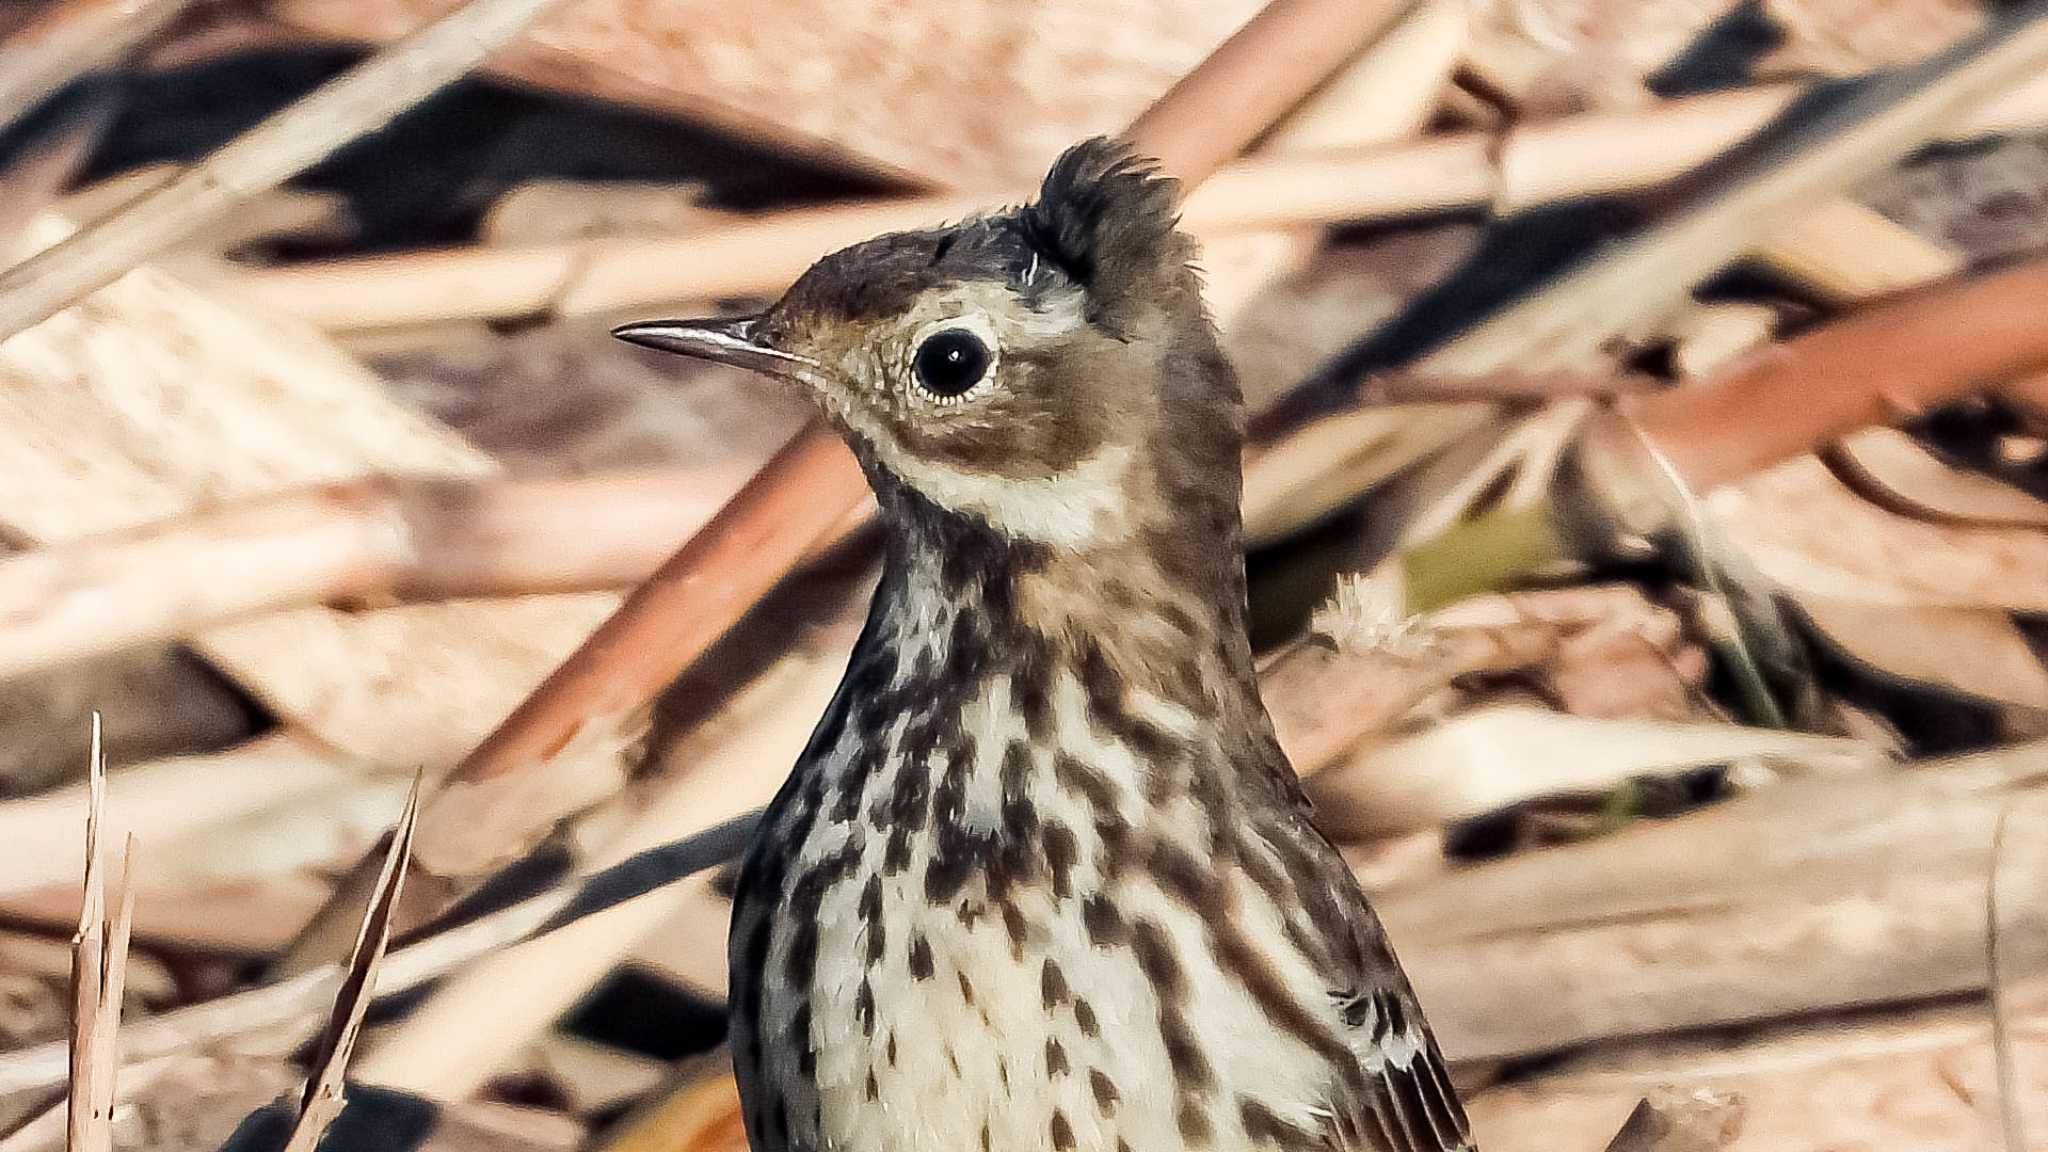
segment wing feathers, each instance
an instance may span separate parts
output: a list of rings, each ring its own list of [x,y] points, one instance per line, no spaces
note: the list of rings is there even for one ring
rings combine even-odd
[[[1473,1148],[1465,1115],[1458,1102],[1440,1053],[1405,991],[1381,988],[1350,998],[1343,1008],[1344,1021],[1356,1029],[1354,1043],[1367,1083],[1367,1129],[1377,1128],[1382,1147],[1391,1152],[1462,1152]]]

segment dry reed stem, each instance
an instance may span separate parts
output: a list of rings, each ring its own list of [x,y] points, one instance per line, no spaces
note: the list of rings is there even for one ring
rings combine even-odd
[[[746,478],[738,468],[698,468],[535,481],[476,478],[420,480],[376,478],[280,493],[217,507],[187,518],[56,544],[0,559],[0,679],[152,640],[189,636],[225,622],[306,604],[497,596],[613,589],[632,585],[654,572],[673,547],[702,528]]]
[[[378,973],[391,936],[393,914],[403,886],[417,819],[423,777],[417,775],[393,833],[377,882],[375,895],[365,915],[343,979],[312,1061],[299,1112],[283,1152],[315,1152],[323,1135],[345,1107],[344,1083],[348,1065],[376,987]]]
[[[2018,1080],[2001,957],[2000,905],[1998,887],[2005,838],[2011,812],[2009,807],[2000,810],[1993,829],[1984,891],[1986,991],[1991,1023],[1991,1039],[1994,1055],[2002,1132],[2007,1152],[2025,1152],[2028,1148],[2021,1116]]]
[[[0,128],[7,127],[76,78],[120,60],[168,26],[193,5],[194,0],[65,0],[51,6],[0,45]]]
[[[135,839],[129,836],[113,897],[114,913],[109,916],[105,874],[106,854],[101,832],[105,803],[105,765],[101,716],[94,712],[89,763],[90,800],[85,833],[85,860],[79,928],[73,942],[71,1021],[68,1041],[70,1082],[67,1103],[67,1149],[71,1152],[112,1152],[112,1118],[121,1058],[119,1028],[133,910],[132,871]]]
[[[1959,120],[1970,108],[2022,82],[2036,79],[2048,65],[2048,19],[2036,14],[1945,56],[1940,69],[1908,81],[1904,76],[1862,98],[1847,115],[1803,133],[1805,148],[1787,156],[1790,139],[1731,187],[1560,279],[1546,290],[1504,309],[1418,364],[1419,373],[1473,379],[1511,368],[1518,372],[1570,371],[1594,361],[1614,336],[1646,329],[1678,310],[1690,288],[1766,238],[1772,226],[1805,205],[1825,199],[1882,170]]]
[[[778,292],[820,255],[883,232],[923,226],[1027,198],[1028,188],[1003,193],[941,196],[788,210],[678,236],[649,236],[520,247],[477,245],[431,252],[340,259],[236,274],[250,296],[334,331],[390,328],[454,320],[603,314],[679,300],[759,297]],[[1474,132],[1436,136],[1400,146],[1289,153],[1276,150],[1224,166],[1188,196],[1183,223],[1198,235],[1326,225],[1492,205],[1508,211],[1579,195],[1643,189],[1692,169],[1757,131],[1794,98],[1795,89],[1774,87],[1696,97],[1622,115],[1597,114],[1495,134]],[[1935,134],[1942,139],[1969,139],[2007,128],[2048,126],[2048,74],[2015,88],[1992,117],[1987,105],[1963,114]]]
[[[0,276],[0,340],[33,326],[228,213],[240,202],[277,186],[363,134],[376,129],[475,66],[558,0],[473,0],[280,111],[205,158],[201,163],[107,220],[82,231]]]

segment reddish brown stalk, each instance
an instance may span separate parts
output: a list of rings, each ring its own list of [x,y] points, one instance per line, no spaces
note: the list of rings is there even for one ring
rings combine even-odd
[[[819,423],[804,428],[702,531],[642,587],[450,776],[449,784],[474,788],[519,772],[546,772],[551,759],[593,724],[611,724],[640,708],[701,655],[828,535],[840,530],[868,499],[864,478],[837,437]],[[1394,9],[1378,20],[1361,21],[1353,9],[1369,6],[1326,0],[1277,0],[1135,123],[1128,135],[1137,151],[1170,155],[1166,171],[1191,188],[1320,84],[1390,22]],[[365,897],[376,861],[366,858],[295,945],[288,964],[334,952]],[[1314,59],[1272,69],[1259,101],[1246,101],[1238,83],[1212,84],[1204,74],[1242,75],[1246,46],[1304,41],[1318,45]],[[417,856],[450,871],[452,862],[435,854],[437,797],[426,805]],[[506,810],[503,846],[508,851],[539,829],[516,827],[517,813]],[[462,828],[463,841],[478,843],[477,828]],[[464,803],[465,820],[476,821],[479,808]]]
[[[2048,300],[2048,260],[2037,260],[2003,272],[1908,293],[1874,305],[1742,362],[1718,381],[1627,399],[1623,408],[1674,469],[1697,492],[1734,480],[1827,444],[1856,429],[1895,422],[2010,380],[2037,377],[2048,369],[2048,323],[2043,323],[2042,300]]]
[[[1381,35],[1414,4],[1413,0],[1274,0],[1131,124],[1125,135],[1190,187],[1236,156],[1370,42]]]
[[[793,438],[744,489],[626,600],[615,614],[454,771],[454,781],[486,781],[523,768],[539,770],[590,721],[614,719],[640,707],[711,645],[805,556],[837,533],[868,497],[864,479],[838,440],[813,427]]]

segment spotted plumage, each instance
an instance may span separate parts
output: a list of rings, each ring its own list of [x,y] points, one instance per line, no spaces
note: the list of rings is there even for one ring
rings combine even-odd
[[[1069,151],[1030,206],[941,230],[884,237],[825,258],[764,315],[747,321],[629,326],[626,339],[752,366],[806,386],[846,434],[875,489],[887,530],[885,571],[841,688],[767,817],[738,880],[732,938],[733,1052],[750,1140],[759,1152],[1177,1152],[1196,1149],[1433,1150],[1469,1148],[1464,1119],[1433,1041],[1377,921],[1339,856],[1317,832],[1259,698],[1247,638],[1238,512],[1241,432],[1237,387],[1201,305],[1191,243],[1174,228],[1173,188],[1103,140]]]

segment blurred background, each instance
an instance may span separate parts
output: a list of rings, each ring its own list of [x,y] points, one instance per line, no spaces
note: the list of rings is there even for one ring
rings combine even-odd
[[[357,1086],[324,1148],[743,1149],[723,1045],[725,847],[559,928],[541,924],[601,868],[747,813],[771,796],[836,684],[874,580],[874,538],[857,473],[805,432],[805,405],[763,380],[618,344],[613,323],[760,307],[817,255],[870,234],[1021,200],[1065,145],[1124,128],[1186,181],[1214,315],[1246,387],[1248,566],[1265,696],[1323,823],[1375,895],[1491,1151],[1603,1148],[1642,1099],[1664,1110],[1668,1148],[1904,1149],[2048,1146],[2048,168],[2048,13],[1984,0],[884,0],[12,0],[0,16],[0,616],[0,1150],[63,1148],[67,1040],[126,1050],[106,1147],[210,1150],[329,1060],[318,1034],[416,772],[425,778],[404,893],[370,918],[395,937],[347,1072]],[[131,833],[133,925],[120,980],[73,981],[79,915],[122,936],[120,846]],[[107,761],[95,881],[81,888],[95,711]]]

